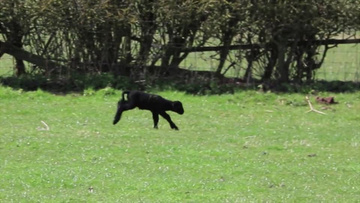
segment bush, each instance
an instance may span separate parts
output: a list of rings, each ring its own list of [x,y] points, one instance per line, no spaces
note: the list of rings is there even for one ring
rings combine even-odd
[[[53,78],[48,78],[42,75],[24,75],[20,77],[10,76],[12,77],[0,77],[0,81],[4,86],[8,86],[17,89],[22,89],[26,91],[34,91],[40,89],[47,91],[56,92],[82,92],[85,90],[90,89],[97,90],[105,88],[110,87],[117,89],[138,89],[137,85],[129,79],[125,77],[120,76],[116,77],[111,74],[85,74],[84,75],[76,74],[68,78],[55,77]]]

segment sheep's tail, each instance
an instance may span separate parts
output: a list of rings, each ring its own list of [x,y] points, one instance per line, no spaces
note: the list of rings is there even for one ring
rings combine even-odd
[[[130,91],[123,91],[122,96],[122,100],[125,101],[125,94],[128,95]]]

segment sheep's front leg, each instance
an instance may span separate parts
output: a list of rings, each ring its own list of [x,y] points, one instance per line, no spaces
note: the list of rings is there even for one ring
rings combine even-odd
[[[165,112],[162,112],[159,114],[169,122],[171,128],[176,130],[180,130],[178,128],[173,121],[172,121],[170,116]]]
[[[152,112],[153,119],[154,123],[154,128],[157,129],[158,128],[159,114],[155,112]]]

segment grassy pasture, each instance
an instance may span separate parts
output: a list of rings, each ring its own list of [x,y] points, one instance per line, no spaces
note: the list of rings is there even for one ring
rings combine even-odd
[[[351,44],[345,44],[341,45],[338,45],[338,47],[329,50],[326,58],[323,65],[316,73],[317,79],[320,79],[330,81],[336,80],[360,82],[360,46],[356,44],[357,45]]]
[[[340,103],[322,110],[322,105],[314,103],[314,107],[327,114],[305,113],[309,109],[302,94],[289,94],[261,93],[254,91],[240,91],[233,95],[211,96],[191,96],[181,92],[169,91],[156,92],[170,99],[179,99],[184,103],[185,115],[170,114],[181,131],[172,131],[165,120],[160,117],[159,130],[152,129],[151,113],[138,110],[124,113],[121,121],[115,127],[111,124],[120,92],[108,88],[97,92],[86,91],[84,95],[52,95],[43,91],[25,92],[0,86],[0,202],[227,202],[303,202],[357,202],[360,198],[360,155],[360,92],[331,94]],[[321,92],[320,96],[327,96],[331,93]],[[42,121],[49,126],[48,131]]]
[[[7,54],[4,54],[0,59],[0,76],[12,76],[13,74],[13,69],[12,69],[14,65],[14,64],[13,60],[11,56]]]

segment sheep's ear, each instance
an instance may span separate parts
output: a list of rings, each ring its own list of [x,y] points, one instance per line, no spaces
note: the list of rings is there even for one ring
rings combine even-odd
[[[179,101],[174,101],[173,103],[173,107],[176,109],[182,109],[182,103]]]
[[[179,101],[174,101],[172,104],[173,107],[179,106],[180,101],[179,103]]]

